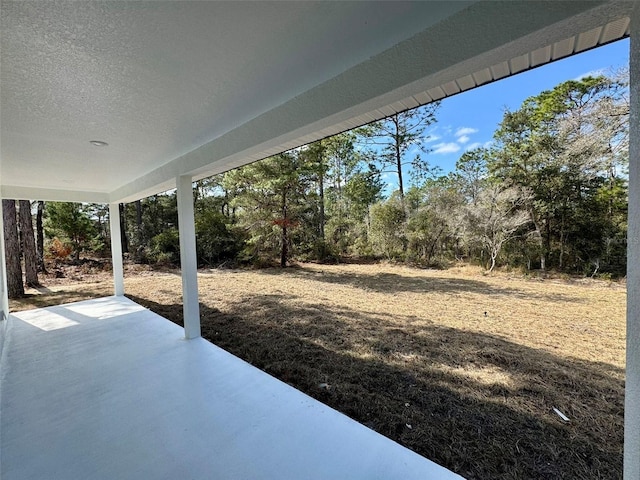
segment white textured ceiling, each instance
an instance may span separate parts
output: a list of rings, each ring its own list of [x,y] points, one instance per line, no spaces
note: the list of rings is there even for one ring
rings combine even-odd
[[[398,111],[446,96],[627,35],[630,2],[161,2],[111,2],[1,1],[0,55],[0,181],[3,196],[94,201],[125,201],[172,187],[176,175],[188,174],[200,177],[225,170]],[[102,149],[88,144],[91,139],[110,143]]]

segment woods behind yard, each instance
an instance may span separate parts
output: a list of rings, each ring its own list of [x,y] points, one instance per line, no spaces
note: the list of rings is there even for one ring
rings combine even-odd
[[[446,267],[462,260],[492,270],[496,267],[563,272],[578,275],[618,278],[625,275],[626,261],[629,113],[627,71],[568,81],[525,100],[519,109],[505,112],[489,145],[464,144],[471,129],[459,129],[461,155],[452,171],[445,172],[433,164],[438,102],[391,116],[387,118],[195,183],[194,196],[197,260],[200,266],[235,265],[269,266],[278,263],[283,267],[293,261],[334,262],[345,257],[389,260],[426,267]],[[17,217],[15,200],[3,199],[9,296],[15,298],[23,294],[20,255],[25,259],[25,283],[36,286],[46,255],[61,261],[88,253],[92,256],[109,255],[110,236],[107,205],[36,202],[20,201]],[[175,190],[120,205],[121,240],[123,253],[134,262],[177,266],[179,262],[178,212]],[[32,235],[31,210],[36,212],[36,234]]]
[[[440,464],[472,479],[561,478],[573,479],[621,478],[622,464],[625,325],[625,285],[597,280],[538,279],[500,273],[485,276],[475,267],[458,267],[444,271],[415,269],[390,265],[303,265],[290,269],[236,270],[201,270],[199,281],[203,335],[216,344],[325,403]],[[125,279],[127,296],[179,324],[182,317],[180,278],[177,271],[159,272],[132,266]],[[48,287],[12,303],[14,310],[112,294],[109,275],[78,270],[66,274],[74,279],[47,279]],[[571,419],[567,424],[553,410],[554,406]]]

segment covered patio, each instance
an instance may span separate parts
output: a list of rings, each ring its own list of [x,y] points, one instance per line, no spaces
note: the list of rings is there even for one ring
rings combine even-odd
[[[186,342],[180,327],[123,297],[111,297],[11,314],[3,352],[1,422],[2,479],[76,478],[109,479],[169,478],[266,479],[298,478],[313,479],[341,478],[366,479],[454,479],[458,476],[382,436],[200,338]]]
[[[115,297],[13,314],[9,312],[3,237],[0,241],[0,477],[10,479],[41,478],[457,478],[454,474],[382,437],[201,339],[195,247],[192,182],[393,114],[446,97],[631,35],[631,132],[640,128],[640,47],[638,43],[640,8],[631,1],[296,2],[26,2],[1,0],[0,194],[1,198],[104,203],[109,204]],[[185,331],[125,298],[118,204],[177,188]],[[632,136],[630,156],[625,480],[640,479],[640,144]]]

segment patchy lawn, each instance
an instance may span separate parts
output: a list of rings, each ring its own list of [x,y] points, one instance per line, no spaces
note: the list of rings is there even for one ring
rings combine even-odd
[[[586,280],[540,280],[499,273],[487,277],[474,268],[456,268],[446,271],[422,270],[386,265],[302,265],[296,268],[256,270],[202,270],[199,277],[203,337],[411,449],[471,479],[622,479],[625,318],[625,289],[623,284]],[[126,272],[125,289],[131,299],[178,323],[182,320],[179,274],[139,270]],[[15,310],[112,294],[107,274],[79,273],[76,285],[66,279],[45,281],[47,286],[21,302],[11,302]],[[570,422],[564,422],[553,408],[565,414]]]

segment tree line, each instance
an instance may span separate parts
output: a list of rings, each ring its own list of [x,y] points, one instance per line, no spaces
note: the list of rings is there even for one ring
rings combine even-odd
[[[200,265],[241,264],[286,266],[292,261],[340,261],[346,257],[379,258],[420,266],[444,267],[458,260],[479,264],[489,270],[502,266],[525,269],[555,270],[590,275],[624,275],[626,264],[626,238],[629,99],[627,71],[563,82],[552,89],[526,99],[518,109],[505,111],[490,145],[463,152],[452,171],[446,174],[428,162],[429,127],[437,121],[438,102],[394,115],[387,118],[195,183],[194,194],[198,261]],[[17,213],[13,200],[3,202],[7,252],[22,248],[25,270],[34,257],[36,268],[44,269],[43,255],[79,260],[81,252],[108,253],[108,213],[105,205],[19,202]],[[176,192],[169,192],[120,206],[123,250],[132,262],[179,264]],[[37,218],[38,246],[32,252],[27,216],[31,219],[33,209]],[[15,263],[20,254],[7,257]],[[47,237],[47,247],[39,238]]]

